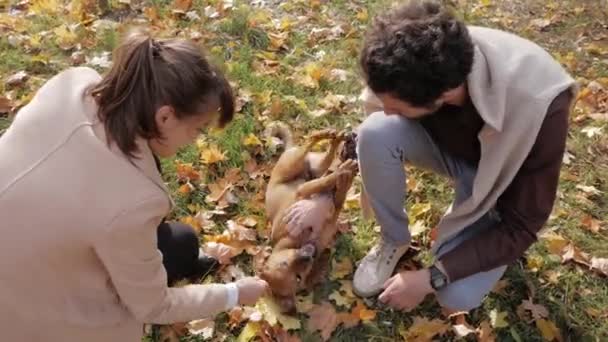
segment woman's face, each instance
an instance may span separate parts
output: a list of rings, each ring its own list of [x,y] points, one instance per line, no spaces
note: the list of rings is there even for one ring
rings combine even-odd
[[[156,122],[162,137],[154,138],[149,140],[149,145],[154,154],[163,158],[170,157],[176,154],[179,149],[194,142],[203,131],[207,127],[215,120],[218,114],[219,100],[215,99],[212,101],[206,101],[205,105],[201,106],[199,113],[181,118],[176,117],[174,108],[170,106],[164,106],[159,108],[156,114]]]

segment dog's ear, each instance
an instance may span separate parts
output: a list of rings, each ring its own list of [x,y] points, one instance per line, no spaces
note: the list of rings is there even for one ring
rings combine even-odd
[[[297,315],[297,310],[295,300],[296,299],[292,296],[281,296],[283,297],[278,297],[277,300],[283,314],[293,315]]]
[[[263,274],[264,271],[266,267],[267,261],[269,258],[272,252],[272,248],[269,246],[265,246],[254,256],[253,261],[253,268],[256,274]]]

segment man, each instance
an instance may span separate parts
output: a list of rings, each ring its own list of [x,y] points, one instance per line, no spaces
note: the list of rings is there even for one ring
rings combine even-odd
[[[409,310],[421,303],[427,294],[434,293],[446,311],[467,311],[477,307],[501,277],[508,265],[520,257],[536,239],[536,234],[546,222],[553,207],[567,134],[569,110],[576,91],[575,82],[549,54],[533,43],[511,34],[486,28],[466,26],[438,4],[430,1],[411,1],[377,18],[366,38],[360,61],[367,85],[362,97],[367,117],[358,130],[358,155],[365,194],[363,203],[369,203],[381,228],[381,240],[360,262],[353,281],[355,293],[365,297],[380,294],[379,299],[394,308]],[[432,247],[436,260],[431,267],[416,271],[405,271],[391,277],[397,262],[411,244],[407,215],[404,210],[406,174],[403,163],[424,168],[451,178],[455,186],[454,202],[438,226],[438,236]],[[296,224],[307,226],[304,213],[315,206],[303,204],[294,208]]]

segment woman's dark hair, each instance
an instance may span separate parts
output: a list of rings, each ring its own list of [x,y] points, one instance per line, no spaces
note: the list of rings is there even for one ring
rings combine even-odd
[[[360,58],[360,63],[368,85],[376,93],[388,93],[415,106],[428,106],[439,98],[441,94],[464,83],[472,67],[474,51],[473,44],[465,24],[457,19],[437,2],[426,0],[412,0],[376,18],[367,35]]]
[[[98,116],[104,124],[108,140],[116,143],[122,152],[132,158],[137,150],[135,139],[139,136],[148,139],[161,136],[155,120],[155,113],[161,106],[168,105],[174,107],[177,118],[182,118],[199,114],[207,101],[215,102],[214,95],[219,99],[220,107],[219,125],[223,127],[232,120],[234,113],[234,97],[229,83],[218,69],[209,64],[200,48],[190,41],[179,39],[155,39],[140,31],[132,31],[113,53],[113,65],[102,81],[91,89],[91,94],[95,97],[99,107]]]

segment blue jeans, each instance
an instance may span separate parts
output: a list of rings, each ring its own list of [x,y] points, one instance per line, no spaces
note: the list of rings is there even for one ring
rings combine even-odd
[[[476,170],[468,164],[442,152],[419,122],[396,115],[387,115],[383,112],[375,112],[367,117],[358,130],[358,144],[357,149],[363,185],[369,202],[373,210],[384,240],[398,245],[411,243],[411,235],[408,228],[407,212],[404,208],[406,192],[406,175],[404,163],[427,169],[453,179],[455,186],[455,204],[465,201],[471,194]],[[436,294],[439,303],[447,309],[467,311],[478,307],[504,273],[506,265],[487,272],[482,272],[451,283]],[[499,219],[494,211],[488,213],[458,235],[442,245],[435,256],[440,257],[479,232],[493,226]]]

